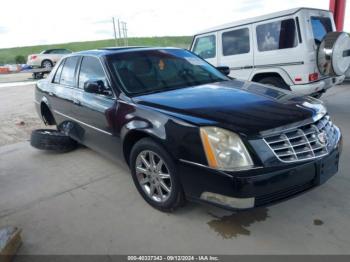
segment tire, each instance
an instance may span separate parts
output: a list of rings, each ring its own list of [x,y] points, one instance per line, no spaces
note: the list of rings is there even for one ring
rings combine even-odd
[[[42,61],[41,67],[44,68],[52,68],[53,67],[53,63],[49,60],[46,60]]]
[[[164,148],[149,138],[143,138],[134,145],[130,154],[130,167],[133,180],[137,189],[146,202],[155,208],[164,212],[171,212],[185,204],[185,198],[178,174],[176,166],[172,158]],[[151,165],[151,153],[153,154],[154,162],[159,165],[161,159],[164,164],[157,170],[165,177],[161,178],[158,175],[155,167],[152,172],[150,167],[147,172],[148,174],[140,172],[136,166],[144,165],[144,170],[147,170],[146,166],[142,160],[141,154],[147,162]],[[147,186],[150,192],[151,190],[152,183],[154,183],[154,193],[152,196],[147,190]],[[168,191],[163,187],[162,182],[170,190]],[[141,181],[148,181],[148,182],[141,183]],[[162,183],[158,183],[161,179]],[[162,192],[159,194],[159,190]]]
[[[275,77],[267,77],[260,79],[258,82],[262,84],[268,85],[280,88],[285,90],[289,90],[290,92],[290,88],[281,78]]]
[[[55,151],[62,152],[66,152],[74,150],[78,146],[77,142],[72,139],[68,136],[61,132],[57,130],[51,129],[36,129],[38,130],[33,130],[31,134],[30,144],[34,147],[41,150]]]
[[[43,74],[41,73],[33,73],[33,78],[36,79],[42,79],[43,78]]]
[[[320,44],[318,48],[317,55],[317,64],[319,71],[322,75],[333,77],[333,76],[337,76],[344,75],[349,67],[350,63],[350,38],[348,34],[344,32],[329,32],[323,39]]]
[[[321,97],[324,93],[325,92],[317,92],[310,95],[315,98],[320,99]]]

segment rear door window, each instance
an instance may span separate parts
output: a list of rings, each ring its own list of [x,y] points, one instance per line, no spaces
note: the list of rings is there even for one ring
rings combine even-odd
[[[60,84],[65,85],[71,86],[75,86],[75,75],[78,59],[79,61],[79,57],[77,56],[73,57],[70,57],[66,58],[65,64],[64,64],[61,75],[60,80]]]
[[[53,82],[58,84],[60,83],[60,79],[62,71],[65,61],[66,60],[62,61],[57,70],[54,77]]]
[[[222,35],[222,45],[223,55],[226,56],[242,54],[249,53],[250,51],[249,29],[247,28],[243,28],[241,29],[225,32]]]
[[[327,33],[331,32],[333,31],[331,19],[327,17],[311,17],[311,22],[314,38],[316,44],[319,45]]]
[[[50,53],[57,54],[67,54],[72,53],[68,50],[64,49],[56,49],[54,50]]]
[[[257,41],[259,51],[268,51],[281,49],[292,48],[297,46],[297,39],[296,28],[294,19],[287,19],[283,20],[264,24],[261,24],[256,27]]]
[[[215,35],[207,35],[209,36],[198,37],[195,41],[193,52],[195,53],[204,59],[212,58],[216,57],[216,39]]]
[[[69,54],[73,52],[71,51],[66,49],[62,49],[61,52],[63,54]]]

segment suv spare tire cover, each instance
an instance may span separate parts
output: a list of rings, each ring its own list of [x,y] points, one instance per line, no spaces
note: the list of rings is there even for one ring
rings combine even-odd
[[[348,34],[344,32],[329,32],[324,38],[321,43],[318,50],[317,57],[317,62],[319,71],[322,75],[333,76],[337,76],[344,75],[349,67],[350,63],[350,38]]]

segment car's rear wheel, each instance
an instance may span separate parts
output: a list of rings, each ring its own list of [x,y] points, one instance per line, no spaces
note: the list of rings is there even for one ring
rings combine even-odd
[[[281,88],[286,90],[290,90],[290,88],[281,78],[275,77],[265,77],[258,81],[259,83],[276,87]]]
[[[318,92],[311,94],[311,96],[318,99],[322,97],[321,96],[325,93],[323,92]]]
[[[43,78],[43,74],[41,73],[34,73],[32,75],[34,80],[35,79],[42,79]]]
[[[30,139],[31,146],[41,150],[47,150],[52,151],[67,152],[75,149],[78,145],[76,141],[75,141],[65,134],[57,130],[51,129],[36,129],[38,130],[33,130],[31,134],[31,141]]]
[[[53,67],[53,63],[49,60],[44,60],[42,63],[42,68],[44,68],[49,69]]]
[[[177,172],[176,166],[172,158],[163,147],[156,143],[151,138],[144,138],[137,142],[131,150],[130,159],[130,166],[134,183],[142,197],[152,206],[162,211],[166,211],[167,212],[172,211],[184,204],[185,200],[183,191]]]

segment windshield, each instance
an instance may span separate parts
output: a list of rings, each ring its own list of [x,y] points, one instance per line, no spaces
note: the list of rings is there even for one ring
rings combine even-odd
[[[332,24],[330,18],[326,17],[311,17],[311,21],[312,27],[313,32],[315,41],[316,44],[319,45],[327,33],[333,31],[332,26]]]
[[[200,58],[188,51],[179,49],[159,49],[157,50],[146,50],[129,52],[108,56],[109,63],[114,72],[120,79],[127,93],[135,95],[138,94],[150,93],[191,86],[200,85],[208,83],[230,80],[224,75],[212,66]]]

